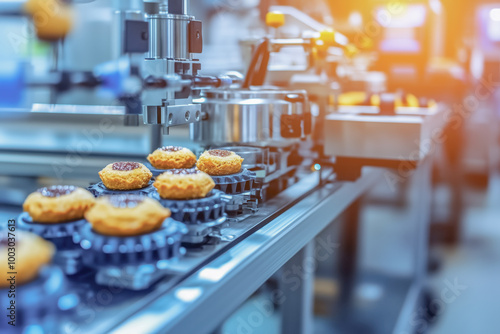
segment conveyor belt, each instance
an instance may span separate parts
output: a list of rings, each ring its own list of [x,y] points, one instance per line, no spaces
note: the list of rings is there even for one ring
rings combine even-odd
[[[242,221],[232,223],[222,230],[224,241],[218,244],[205,246],[199,249],[190,249],[187,255],[180,261],[172,266],[172,276],[165,278],[146,291],[135,292],[131,291],[119,291],[115,288],[100,287],[92,283],[92,277],[73,279],[74,287],[87,295],[77,310],[77,316],[70,321],[78,327],[78,333],[106,333],[135,313],[142,311],[157,298],[166,294],[186,279],[212,261],[229,252],[232,248],[277,217],[287,211],[295,204],[309,195],[319,188],[319,175],[315,173],[303,177],[300,181],[264,204],[257,213]],[[98,293],[112,296],[112,300],[106,305],[94,305],[99,303]],[[87,322],[78,315],[83,315],[93,314],[94,319]],[[340,184],[328,187],[339,188]],[[75,332],[69,329],[68,333]]]
[[[165,280],[148,291],[140,293],[132,293],[120,302],[102,309],[94,320],[81,328],[81,332],[103,333],[112,331],[119,333],[141,332],[176,333],[209,333],[243,301],[306,244],[339,215],[381,177],[377,171],[372,171],[356,182],[343,184],[335,183],[317,187],[316,175],[309,176],[265,204],[257,214],[228,228],[228,233],[239,233],[233,242],[218,245],[208,254],[199,257],[189,256],[181,262],[187,267],[185,272],[169,280]],[[117,300],[122,297],[117,294]],[[199,323],[204,323],[201,329]]]

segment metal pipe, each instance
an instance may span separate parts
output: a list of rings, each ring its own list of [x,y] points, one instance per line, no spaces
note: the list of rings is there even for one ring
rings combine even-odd
[[[168,0],[168,13],[172,14],[183,15],[187,15],[188,11],[188,1],[186,0]]]
[[[187,16],[179,16],[170,14],[161,14],[152,15],[148,18],[150,23],[149,52],[148,58],[155,59],[162,59],[166,58],[175,59],[189,59],[188,30],[188,26],[191,19]]]

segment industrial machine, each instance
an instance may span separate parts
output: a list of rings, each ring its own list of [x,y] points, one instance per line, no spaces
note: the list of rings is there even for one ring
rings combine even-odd
[[[35,35],[27,37],[25,57],[7,53],[0,63],[0,162],[2,194],[0,200],[8,215],[16,215],[17,227],[53,239],[52,229],[37,230],[19,209],[26,195],[41,185],[70,183],[86,187],[99,197],[98,171],[110,162],[122,160],[144,161],[147,154],[164,145],[183,145],[198,153],[211,148],[228,149],[244,158],[242,173],[214,178],[217,191],[213,197],[185,204],[191,215],[171,204],[170,209],[182,223],[162,232],[167,254],[153,264],[140,262],[156,251],[150,241],[141,241],[140,251],[121,241],[114,243],[82,225],[64,236],[66,244],[84,245],[85,252],[100,249],[107,255],[99,257],[77,253],[73,248],[58,250],[59,257],[43,276],[18,291],[29,301],[29,295],[46,296],[19,308],[20,314],[31,308],[48,310],[18,319],[18,326],[29,332],[33,327],[43,333],[121,333],[132,332],[209,333],[215,331],[230,314],[277,271],[304,265],[314,249],[314,239],[332,222],[349,215],[341,236],[345,291],[352,291],[347,280],[353,273],[352,245],[356,212],[363,194],[386,175],[383,169],[362,169],[365,165],[396,169],[406,162],[414,172],[399,177],[397,183],[412,183],[411,198],[428,198],[431,160],[440,130],[448,120],[443,104],[400,107],[393,94],[386,94],[384,75],[371,73],[354,61],[357,50],[343,34],[289,6],[270,6],[260,35],[241,38],[237,47],[242,53],[241,67],[213,75],[204,58],[207,27],[191,15],[188,0],[100,1],[15,1],[0,2],[0,16],[20,25],[34,26]],[[419,216],[414,221],[415,273],[401,280],[405,311],[402,316],[408,316],[423,302],[422,291],[426,266],[429,201],[415,201]],[[286,298],[294,302],[276,303],[283,319],[282,333],[310,333],[312,271],[304,271],[299,289],[280,288]],[[381,96],[378,105],[345,107],[339,102],[343,87],[361,84]],[[397,319],[391,331],[403,330],[408,323]],[[154,191],[144,193],[156,199]],[[48,23],[39,20],[43,13]]]

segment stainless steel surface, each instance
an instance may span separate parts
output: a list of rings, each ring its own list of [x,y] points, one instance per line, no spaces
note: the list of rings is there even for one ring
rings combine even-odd
[[[162,124],[166,126],[173,126],[193,123],[196,122],[200,122],[202,118],[201,105],[193,104],[188,104],[184,105],[168,105],[163,107],[157,106],[147,106],[143,112],[145,124]]]
[[[168,1],[163,1],[167,3],[166,5],[170,13],[179,14],[183,14],[183,15],[187,14],[188,8],[188,0],[166,0]],[[174,12],[173,8],[171,7],[176,7],[175,10],[179,12]]]
[[[349,282],[345,281],[340,286],[340,292],[346,295],[337,306],[338,312],[333,318],[333,327],[329,327],[331,333],[356,333],[393,334],[410,333],[415,330],[416,323],[420,322],[421,311],[428,307],[425,301],[430,291],[425,289],[428,283],[429,233],[431,214],[432,189],[431,172],[434,158],[428,156],[397,188],[396,193],[393,186],[381,181],[367,199],[362,210],[356,209],[360,216],[354,222],[351,218],[346,226],[360,225],[358,230],[351,236],[358,240],[355,254],[341,250],[347,238],[340,239],[341,249],[337,256],[351,261],[355,269],[354,275],[350,276]],[[404,199],[393,212],[397,217],[380,219],[380,209],[385,205],[380,203],[370,203],[370,198],[385,186],[393,195]],[[367,260],[367,252],[386,247],[390,243],[399,245],[404,242],[405,248],[388,248],[389,252],[379,258],[379,264]],[[382,262],[401,262],[396,271],[393,266]],[[369,296],[368,290],[379,290],[378,296]],[[392,254],[396,249],[406,254],[402,257]],[[385,170],[385,176],[396,171]],[[382,227],[390,221],[392,225]],[[383,238],[385,245],[379,245]],[[398,229],[404,226],[404,232]],[[382,237],[387,232],[389,236]],[[400,265],[404,262],[405,266]]]
[[[149,53],[148,57],[154,59],[160,59],[165,58],[190,60],[190,55],[188,45],[189,38],[188,33],[188,24],[194,18],[187,15],[179,15],[164,13],[148,16],[150,24]]]
[[[126,114],[126,110],[124,106],[117,105],[113,106],[107,105],[80,105],[58,104],[48,104],[34,103],[32,107],[31,112],[36,113],[66,114],[93,115],[100,116],[104,117],[110,115],[122,115],[122,116]],[[25,110],[29,112],[30,110]]]
[[[143,62],[142,72],[144,77],[150,76],[163,78],[174,75],[195,75],[193,55],[189,51],[189,24],[195,18],[187,14],[188,0],[181,0],[174,5],[179,12],[174,13],[170,10],[165,2],[160,4],[158,13],[146,15],[149,22],[149,50],[147,58]],[[169,134],[168,127],[201,121],[201,107],[192,103],[192,93],[189,89],[192,83],[188,81],[187,85],[170,86],[152,89],[145,91],[142,96],[144,123],[149,124],[161,124],[163,128],[163,134]]]
[[[414,183],[410,186],[409,203],[412,203],[412,211],[409,216],[413,219],[414,233],[415,239],[413,249],[415,249],[414,258],[414,273],[411,287],[407,293],[405,301],[401,308],[399,318],[395,325],[394,334],[411,331],[412,327],[408,320],[419,310],[419,302],[422,298],[421,293],[425,287],[428,269],[429,247],[430,224],[431,220],[432,183],[431,179],[433,163],[433,157],[428,157],[424,163],[420,165],[411,181]]]
[[[201,105],[191,104],[189,105],[169,105],[165,107],[165,112],[162,116],[162,122],[170,126],[175,125],[187,124],[201,121]]]
[[[148,17],[149,25],[149,49],[148,58],[155,59],[162,58],[166,58],[167,52],[166,47],[166,43],[163,39],[163,35],[167,29],[166,18],[159,16],[153,15]]]
[[[113,14],[115,15],[114,24],[114,28],[118,32],[116,36],[119,36],[118,40],[112,41],[118,44],[114,47],[119,53],[114,56],[117,58],[122,55],[126,54],[125,49],[125,43],[126,35],[125,24],[127,20],[141,21],[145,21],[145,16],[141,11],[135,10],[118,10]]]
[[[164,278],[150,289],[139,293],[134,293],[118,288],[108,288],[91,284],[85,285],[87,293],[77,311],[77,315],[82,315],[83,319],[77,317],[68,319],[72,324],[65,333],[69,334],[92,333],[110,333],[114,327],[119,327],[133,315],[144,311],[151,306],[157,298],[168,295],[177,301],[173,304],[163,304],[160,308],[168,313],[182,311],[182,304],[176,304],[183,300],[177,298],[178,292],[173,290],[175,286],[194,274],[212,260],[222,256],[227,260],[227,256],[232,257],[232,249],[237,246],[249,236],[284,212],[289,212],[293,205],[309,195],[315,194],[319,179],[317,172],[309,175],[303,175],[302,180],[263,205],[257,213],[244,220],[230,223],[222,228],[217,239],[222,242],[210,243],[200,248],[189,249],[185,257],[175,265],[169,267],[170,275]],[[103,290],[112,292],[112,302],[103,304],[95,300],[97,294]],[[322,192],[321,198],[344,188],[338,184],[329,186],[328,192]],[[280,220],[283,227],[288,223],[289,215]],[[258,238],[249,244],[253,245],[247,250],[254,250],[258,245],[253,244],[260,239]],[[302,207],[291,216],[305,212]],[[81,285],[76,284],[75,288],[81,289]],[[92,282],[93,278],[89,277],[87,282]],[[148,332],[146,327],[140,333]],[[85,316],[92,313],[92,318]],[[180,292],[180,296],[184,296],[184,292]],[[175,331],[172,333],[185,333]],[[141,326],[146,326],[144,322]]]
[[[397,111],[397,115],[391,116],[368,114],[376,110],[371,107],[349,107],[341,108],[339,113],[334,113],[327,115],[324,123],[325,139],[324,153],[328,155],[363,158],[418,161],[424,158],[434,149],[435,145],[443,142],[442,130],[448,119],[447,110],[442,107],[431,109],[407,108]]]
[[[147,155],[158,147],[165,145],[180,145],[188,147],[195,152],[199,149],[197,145],[189,141],[189,129],[186,125],[173,128],[169,136],[161,136],[158,126],[144,125],[139,114],[138,119],[139,125],[131,127],[124,126],[126,118],[124,106],[87,106],[35,104],[33,110],[17,111],[2,114],[0,125],[0,175],[34,177],[41,178],[46,177],[53,178],[55,183],[80,181],[95,182],[99,180],[97,172],[110,163],[117,161],[137,161],[144,162]],[[29,187],[31,191],[37,187]]]
[[[212,230],[203,225],[192,229],[189,241],[199,241],[211,232],[209,242],[190,248],[181,260],[168,263],[168,269],[151,279],[160,280],[140,293],[126,290],[108,282],[113,276],[133,280],[141,277],[140,266],[125,273],[123,268],[98,273],[86,272],[70,279],[71,286],[82,299],[76,312],[59,320],[65,334],[88,333],[212,333],[240,305],[278,270],[304,264],[313,251],[314,238],[338,217],[373,185],[383,177],[383,171],[376,169],[365,170],[363,176],[354,183],[323,182],[318,171],[298,170],[296,154],[299,139],[282,138],[282,115],[301,115],[309,111],[307,92],[315,97],[323,115],[327,112],[328,98],[339,90],[338,83],[327,77],[319,65],[314,73],[297,73],[297,69],[275,74],[276,82],[289,84],[289,88],[281,90],[208,90],[201,104],[192,103],[200,87],[191,87],[191,76],[196,74],[194,64],[202,66],[189,51],[189,23],[195,18],[187,14],[188,0],[177,0],[179,12],[169,14],[166,0],[158,7],[160,11],[146,17],[140,12],[129,10],[129,3],[113,1],[114,7],[121,7],[110,20],[117,22],[113,46],[123,51],[124,19],[147,19],[149,23],[149,52],[146,60],[140,54],[140,72],[142,77],[171,78],[174,85],[146,90],[142,95],[143,115],[129,116],[123,106],[34,105],[31,113],[19,113],[14,120],[0,126],[0,139],[9,139],[0,144],[0,173],[30,177],[29,189],[38,182],[59,183],[68,178],[86,182],[99,180],[97,171],[112,161],[130,159],[142,161],[149,152],[161,145],[160,128],[167,132],[170,126],[190,124],[191,136],[205,147],[210,145],[259,144],[258,148],[243,148],[250,158],[244,162],[254,168],[263,167],[262,179],[267,182],[278,180],[283,191],[248,214],[226,221]],[[331,115],[325,121],[325,154],[405,159],[416,151],[418,161],[429,155],[431,149],[427,142],[442,125],[437,113],[425,116],[419,111],[407,111],[393,117],[348,114],[342,111]],[[286,292],[288,303],[283,306],[283,330],[287,333],[307,333],[311,332],[313,273],[304,276],[299,290]],[[283,47],[303,46],[327,26],[290,7],[277,7],[300,24],[315,31],[314,36],[302,37],[302,31],[287,40],[289,30],[272,41],[273,52]],[[233,198],[232,205],[246,203],[247,193]],[[426,207],[415,213],[415,220],[424,219],[428,212]],[[336,43],[344,46],[348,40],[341,34],[335,34]],[[138,125],[142,116],[144,124],[153,124],[152,128],[141,126],[127,128],[120,125]],[[303,102],[291,99],[289,95],[297,93],[304,97]],[[425,240],[420,233],[414,244],[425,246]],[[431,197],[417,198],[419,204],[425,205]],[[425,259],[420,255],[416,259],[421,270]],[[137,65],[138,61],[130,56],[131,64]],[[411,313],[412,309],[405,308],[401,313]],[[421,226],[418,232],[425,232],[426,226]],[[102,302],[104,294],[110,298]],[[185,140],[180,145],[191,145]]]
[[[155,109],[161,108],[165,105],[166,101],[173,101],[175,98],[175,91],[179,91],[183,88],[180,86],[173,89],[169,87],[145,90],[142,95],[143,113],[144,121],[148,124],[161,124],[161,113],[155,113]],[[148,59],[143,62],[142,71],[144,77],[152,76],[155,77],[165,77],[174,72],[173,66],[173,62],[166,59]]]
[[[97,172],[111,162],[123,160],[143,160],[147,154],[151,152],[151,127],[144,125],[129,127],[124,127],[125,117],[123,107],[80,106],[60,105],[35,105],[33,112],[11,112],[8,119],[3,119],[0,123],[0,174],[9,176],[46,177],[56,178],[58,183],[64,180],[84,179],[88,182],[98,180]]]
[[[237,307],[261,285],[338,216],[357,198],[376,182],[383,173],[379,170],[373,170],[353,184],[333,184],[322,187],[302,200],[286,211],[274,216],[271,221],[226,252],[198,270],[170,291],[161,295],[141,310],[128,318],[110,332],[115,333],[126,333],[137,331],[144,333],[210,333]],[[293,187],[278,196],[283,200],[294,191]],[[268,212],[260,212],[250,219],[257,219]],[[273,205],[273,200],[268,205]]]
[[[165,37],[167,42],[167,58],[182,59],[190,59],[189,54],[190,56],[188,45],[189,36],[188,35],[188,25],[191,17],[185,16],[176,16],[174,19],[170,18],[167,22],[167,33]]]
[[[160,106],[144,106],[143,109],[143,117],[145,124],[149,124],[154,125],[162,124],[162,107]]]
[[[309,270],[311,265],[310,262],[315,256],[315,240],[311,241],[288,261],[281,270],[284,272],[292,272],[298,268],[304,268],[301,278],[301,283],[299,287],[293,286],[294,287],[284,285],[280,287],[284,294],[283,298],[287,302],[282,304],[281,327],[281,333],[292,334],[297,334],[312,333],[314,330],[313,322],[314,322],[314,279],[315,274],[313,270]]]
[[[260,99],[251,99],[240,101],[222,101],[215,103],[203,103],[203,111],[208,115],[208,120],[195,125],[193,132],[193,139],[204,142],[213,143],[229,143],[233,142],[242,143],[248,143],[269,140],[273,137],[272,131],[274,122],[279,122],[279,115],[282,113],[287,113],[290,108],[290,103],[283,101],[279,101]]]
[[[303,103],[285,101],[287,95],[297,93],[306,96],[305,91],[269,90],[212,90],[206,92],[206,97],[202,103],[202,110],[207,116],[207,120],[191,126],[192,140],[200,141],[209,144],[240,143],[253,143],[274,140],[283,140],[280,133],[282,124],[281,115],[301,114],[305,112],[307,100]]]
[[[205,92],[206,98],[212,100],[228,100],[235,99],[237,100],[254,99],[260,98],[265,99],[272,99],[285,100],[288,94],[300,94],[306,97],[306,92],[303,90],[275,89],[257,88],[253,88],[249,89],[219,90],[209,90]]]

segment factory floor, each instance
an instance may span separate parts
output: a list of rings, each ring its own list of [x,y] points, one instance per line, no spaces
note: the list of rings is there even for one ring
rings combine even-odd
[[[475,333],[488,334],[499,334],[500,320],[498,313],[500,302],[500,290],[498,286],[500,274],[500,174],[496,173],[490,180],[489,187],[485,190],[468,186],[465,199],[466,207],[463,217],[462,241],[458,247],[443,247],[439,250],[444,261],[442,267],[432,278],[432,286],[439,295],[446,287],[447,282],[456,281],[460,286],[458,293],[446,303],[442,303],[442,313],[431,327],[429,333],[434,334],[446,334],[450,333],[461,334]]]

